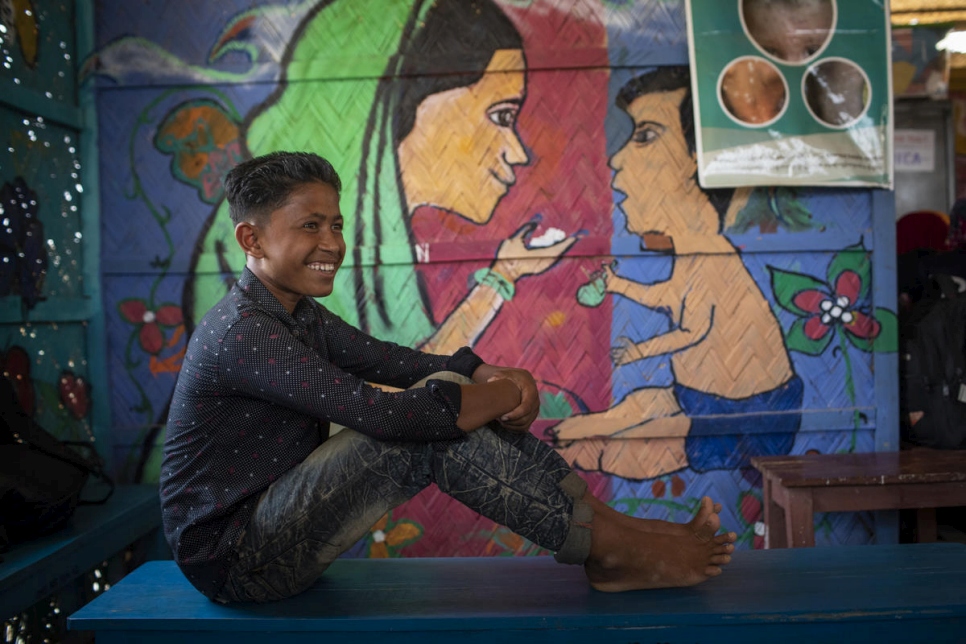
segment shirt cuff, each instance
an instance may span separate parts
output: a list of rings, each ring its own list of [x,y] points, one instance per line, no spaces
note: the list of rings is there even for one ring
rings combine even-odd
[[[462,347],[448,359],[446,369],[471,378],[476,369],[481,365],[484,364],[484,360],[478,356],[468,347]]]
[[[426,384],[435,399],[443,403],[452,414],[454,423],[458,419],[461,409],[461,402],[462,392],[461,387],[458,383],[446,380],[430,379]]]

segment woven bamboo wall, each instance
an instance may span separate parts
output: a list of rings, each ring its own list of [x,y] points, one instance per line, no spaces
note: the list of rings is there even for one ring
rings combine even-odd
[[[761,489],[747,459],[760,453],[872,451],[877,431],[875,353],[892,336],[890,302],[872,301],[873,195],[868,189],[761,188],[736,192],[719,214],[693,183],[694,161],[684,148],[635,148],[632,120],[614,99],[626,82],[656,67],[688,65],[683,2],[670,0],[507,0],[499,5],[521,36],[524,56],[501,68],[476,63],[459,32],[474,25],[453,23],[457,38],[430,41],[407,55],[418,67],[473,74],[474,84],[437,94],[418,106],[432,115],[413,128],[429,145],[407,155],[387,144],[379,171],[362,149],[366,128],[389,128],[404,108],[375,100],[379,88],[394,81],[390,57],[400,51],[412,3],[391,0],[279,3],[102,0],[98,8],[98,55],[87,62],[84,74],[96,85],[100,124],[103,271],[116,453],[123,479],[156,480],[166,408],[193,321],[221,295],[244,261],[233,243],[220,183],[225,172],[242,158],[282,147],[314,150],[331,159],[355,196],[361,179],[378,171],[399,196],[382,214],[381,238],[367,241],[329,306],[387,339],[444,351],[469,343],[489,362],[527,367],[541,384],[542,414],[532,431],[554,442],[605,500],[638,517],[685,519],[706,492],[724,503],[723,521],[747,548],[761,545]],[[352,552],[361,556],[535,555],[539,549],[431,489],[391,513]],[[875,533],[870,515],[819,516],[820,543],[867,543]],[[501,258],[516,267],[514,292],[481,308],[475,276]],[[508,128],[490,108],[524,85],[526,93],[515,125]],[[600,294],[602,270],[616,259],[610,280],[649,286],[638,295]],[[351,274],[376,266],[391,290],[355,289]],[[344,194],[342,208],[349,221],[369,216]],[[392,307],[389,321],[377,323],[379,307]],[[665,125],[679,133],[690,124],[670,119]],[[437,196],[414,204],[421,192]],[[826,316],[825,301],[840,308]]]

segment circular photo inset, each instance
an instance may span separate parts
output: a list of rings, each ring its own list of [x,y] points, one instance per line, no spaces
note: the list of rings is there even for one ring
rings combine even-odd
[[[871,85],[864,71],[854,62],[840,58],[829,58],[818,62],[807,69],[803,77],[802,90],[806,105],[814,118],[822,123],[831,127],[847,127],[853,124],[864,115],[870,103],[871,95]]]
[[[742,23],[748,38],[765,54],[787,64],[802,64],[816,57],[825,47],[833,35],[836,18],[835,0],[739,0],[739,11]]]
[[[783,76],[774,64],[759,57],[742,57],[735,60],[726,67],[719,78],[718,91],[721,106],[730,117],[742,125],[756,127],[768,125],[780,117],[787,105],[789,92],[787,84]]]

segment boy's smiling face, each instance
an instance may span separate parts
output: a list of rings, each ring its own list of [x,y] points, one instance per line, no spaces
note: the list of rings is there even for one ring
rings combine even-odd
[[[339,204],[339,195],[332,186],[319,182],[312,182],[297,188],[284,205],[273,211],[265,222],[245,222],[236,226],[236,238],[248,256],[248,266],[291,314],[302,296],[323,297],[332,293],[335,275],[343,260],[346,250],[342,232],[343,220]]]

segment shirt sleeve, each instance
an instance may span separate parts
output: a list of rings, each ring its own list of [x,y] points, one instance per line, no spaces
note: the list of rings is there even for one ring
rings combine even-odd
[[[409,440],[432,441],[465,437],[465,433],[455,425],[460,409],[459,387],[455,392],[447,384],[432,379],[427,386],[393,393],[386,392],[365,383],[372,366],[355,375],[326,358],[292,333],[285,325],[271,316],[254,314],[244,317],[233,325],[223,338],[219,352],[217,376],[226,396],[251,396],[352,428],[379,440]],[[417,360],[412,355],[408,363],[403,353],[386,346],[384,355],[396,362],[393,371],[397,376],[396,382],[403,382],[400,374],[407,365],[421,374],[438,365],[444,368],[447,359],[434,356]],[[353,365],[358,358],[350,356],[347,349],[340,365]],[[383,355],[384,348],[378,346],[377,351]],[[396,369],[401,358],[403,368]],[[419,379],[413,378],[410,385]]]
[[[452,371],[470,378],[477,367],[485,362],[468,347],[461,348],[452,356],[430,354],[372,337],[319,306],[325,339],[332,362],[346,371],[372,382],[400,388],[406,388],[438,371]]]

